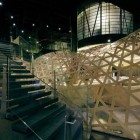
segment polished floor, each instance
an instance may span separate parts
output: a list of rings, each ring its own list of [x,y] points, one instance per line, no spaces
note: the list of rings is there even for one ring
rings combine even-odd
[[[91,136],[90,140],[130,140],[132,139],[128,139],[124,138],[111,135],[100,132],[94,131],[93,130]]]

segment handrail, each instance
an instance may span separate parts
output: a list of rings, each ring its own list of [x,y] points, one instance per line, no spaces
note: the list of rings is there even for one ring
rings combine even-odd
[[[76,105],[78,104],[72,103],[69,104],[70,101],[69,100],[63,93],[59,92],[56,88],[49,85],[44,81],[40,78],[35,75],[34,75],[37,79],[46,85],[51,89],[49,90],[53,90],[57,96],[58,95],[61,99],[62,98],[64,102],[68,107],[69,108],[72,110],[77,111],[77,115],[78,113],[82,118],[83,120],[83,116],[82,113],[78,110],[80,110],[80,106]],[[54,79],[54,81],[55,81],[55,80]],[[54,96],[55,96],[55,95],[54,94]],[[73,110],[73,108],[74,108],[74,109]]]
[[[7,82],[8,77],[7,78],[8,75],[6,74],[9,74],[9,71],[6,70],[9,68],[6,68],[4,72],[2,72],[4,76],[4,80],[5,78],[4,82],[6,82],[4,85],[4,88],[1,88],[5,91],[2,92],[2,96],[1,103],[2,103],[0,111],[1,115],[1,117],[5,117],[4,116],[6,113],[7,107],[7,103],[13,99],[9,100],[8,98],[9,94],[8,96],[8,90],[10,89],[6,89],[9,87],[5,85],[6,83],[7,85],[8,80]],[[32,134],[33,132],[39,140],[43,140],[29,125],[21,118],[14,112],[10,110],[15,116],[16,114],[16,116],[27,128],[31,130]],[[1,53],[8,59],[9,59],[8,56],[7,56],[0,51],[0,53]],[[7,61],[7,67],[9,67],[9,63]],[[13,60],[12,61],[18,64],[19,65],[18,63]]]
[[[13,114],[16,115],[17,118],[30,130],[32,131],[30,132],[32,132],[36,135],[39,140],[43,140],[31,127],[20,117],[15,113],[12,111]]]
[[[35,78],[47,86],[46,88],[49,87],[49,89],[55,91],[55,95],[58,95],[62,100],[68,107],[68,109],[69,107],[72,111],[74,107],[74,111],[77,111],[77,114],[81,116],[82,118],[82,113],[80,111],[80,106],[77,105],[73,103],[74,104],[68,103],[71,101],[66,97],[65,97],[63,93],[59,92],[56,88],[57,87],[53,87],[48,84],[40,78],[35,75],[32,73],[30,74],[33,74]],[[11,112],[15,114],[20,121],[22,121],[23,124],[28,128],[37,136],[39,140],[44,140],[28,125],[21,117],[20,119],[20,115],[19,117],[15,112],[11,111]],[[15,63],[15,64],[19,65],[18,62],[17,62],[11,58],[7,56],[6,56],[9,60],[10,58],[10,61]],[[3,102],[5,102],[6,105],[9,100],[10,99],[8,99],[9,98],[3,100]],[[9,64],[11,63],[7,63],[7,67],[9,67]],[[8,75],[10,71],[8,71],[7,73]],[[55,81],[55,76],[54,78],[54,83]],[[2,53],[4,56],[6,55]]]

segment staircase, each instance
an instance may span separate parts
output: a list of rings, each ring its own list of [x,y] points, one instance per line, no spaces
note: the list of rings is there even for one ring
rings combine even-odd
[[[6,124],[9,126],[5,129],[5,133],[0,139],[1,140],[82,140],[82,120],[78,117],[72,117],[69,112],[65,104],[60,102],[58,97],[53,95],[51,90],[44,84],[39,80],[32,74],[26,68],[21,61],[15,61],[11,60],[12,56],[11,49],[13,47],[7,45],[4,49],[5,44],[0,44],[0,102],[0,108],[1,114],[0,127],[2,126],[1,124],[6,121]],[[2,132],[2,128],[0,128],[0,136]]]

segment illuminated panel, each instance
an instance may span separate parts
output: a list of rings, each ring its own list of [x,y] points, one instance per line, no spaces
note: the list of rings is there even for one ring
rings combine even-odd
[[[99,35],[110,34],[126,34],[126,35],[132,32],[133,30],[133,15],[127,11],[119,8],[119,7],[112,4],[113,3],[107,3],[103,2],[101,3],[95,3],[91,5],[87,8],[78,14],[77,18],[77,22],[78,40],[79,40],[93,36]]]

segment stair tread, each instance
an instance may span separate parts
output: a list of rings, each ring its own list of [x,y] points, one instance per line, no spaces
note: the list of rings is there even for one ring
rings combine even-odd
[[[45,85],[39,85],[35,86],[37,85],[33,85],[31,86],[26,87],[14,88],[9,90],[9,96],[10,100],[12,98],[17,98],[25,96],[31,93],[31,92],[35,93],[37,91],[38,94],[38,91],[42,90],[43,92],[45,89]]]
[[[14,73],[22,73],[20,72],[25,73],[30,73],[30,70],[22,69],[11,69],[10,71]]]
[[[39,83],[40,81],[35,79],[27,80],[25,79],[21,81],[11,81],[8,83],[13,84],[17,84],[22,85],[32,83],[32,84],[36,83]],[[33,82],[34,82],[35,83],[33,83]]]
[[[48,97],[44,98],[40,100],[36,100],[33,102],[32,102],[29,104],[22,106],[20,106],[10,109],[9,108],[6,116],[7,119],[12,120],[17,119],[16,115],[17,116],[22,117],[25,115],[23,114],[27,115],[27,113],[31,113],[35,110],[33,110],[34,108],[37,112],[38,109],[40,109],[40,107],[45,107],[45,106],[50,104],[54,102],[57,102],[58,100],[58,98],[53,98]]]
[[[45,122],[46,124],[46,121],[50,121],[49,120],[52,116],[53,115],[54,115],[61,110],[64,110],[65,106],[64,104],[57,103],[55,104],[54,104],[47,108],[44,108],[44,109],[29,116],[24,119],[24,123],[25,121],[27,125],[34,130],[35,130],[36,127],[39,127],[39,125],[43,125],[41,124]],[[25,124],[20,121],[17,122],[12,125],[13,130],[19,131],[23,133],[27,133],[30,132],[28,128],[25,125]]]
[[[31,90],[29,89],[33,90],[32,89],[36,90],[40,89],[45,88],[45,85],[43,85],[37,84],[39,85],[34,85],[22,87],[14,88],[10,89],[10,91],[14,91],[12,92],[19,90],[29,90],[27,89]]]
[[[11,67],[9,68],[14,69],[26,69],[26,66],[20,65],[11,65]]]
[[[41,127],[42,128],[35,132],[44,140],[48,140],[54,136],[57,132],[58,130],[59,132],[59,128],[64,124],[65,120],[65,114],[66,114],[64,110],[63,112],[62,112],[49,122],[45,125]],[[30,136],[29,136],[27,140],[29,139],[30,140],[30,139],[33,140],[37,140],[38,138],[34,135]]]
[[[40,98],[44,96],[47,96],[51,94],[51,91],[39,91],[35,93],[31,93],[25,96],[19,97],[20,98],[15,98],[9,101],[9,104],[10,106],[18,104],[21,105],[26,104],[26,103],[38,98]]]
[[[10,77],[18,77],[16,78],[21,77],[29,77],[27,76],[31,77],[29,76],[34,77],[34,75],[30,74],[16,74],[14,75],[10,75]]]

